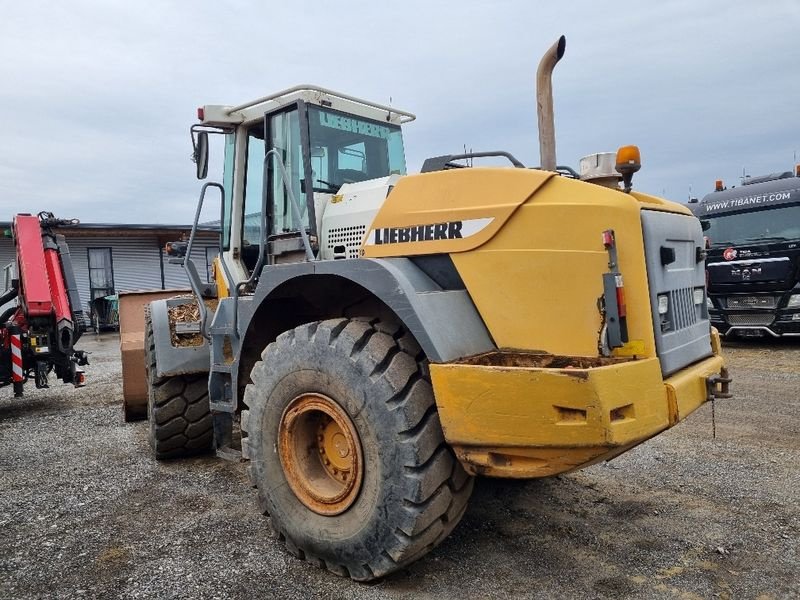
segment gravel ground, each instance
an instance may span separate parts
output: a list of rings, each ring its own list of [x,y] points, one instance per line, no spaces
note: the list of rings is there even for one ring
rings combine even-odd
[[[0,598],[81,597],[318,598],[554,598],[800,598],[800,503],[797,492],[800,485],[800,343],[757,342],[728,345],[726,352],[734,379],[736,398],[716,405],[717,438],[712,440],[711,406],[704,406],[683,423],[612,462],[551,479],[522,482],[479,480],[466,516],[450,538],[436,550],[406,570],[375,585],[356,584],[317,569],[286,554],[270,535],[267,519],[259,515],[242,466],[209,457],[157,464],[148,454],[145,423],[123,423],[118,338],[89,336],[80,346],[92,352],[88,387],[78,390],[59,384],[48,390],[26,389],[26,398],[14,399],[9,388],[0,389]]]

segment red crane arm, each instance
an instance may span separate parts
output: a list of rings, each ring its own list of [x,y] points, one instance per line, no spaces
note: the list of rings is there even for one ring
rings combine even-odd
[[[13,225],[14,237],[17,248],[20,288],[20,302],[27,317],[50,316],[53,311],[53,305],[42,239],[42,233],[38,217],[29,215],[15,215]]]

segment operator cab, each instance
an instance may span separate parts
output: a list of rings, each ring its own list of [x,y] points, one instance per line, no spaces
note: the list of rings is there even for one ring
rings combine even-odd
[[[192,127],[199,178],[203,176],[208,153],[197,151],[208,143],[199,139],[211,133],[221,133],[225,139],[223,178],[224,197],[221,218],[221,256],[234,284],[251,278],[262,254],[262,264],[274,264],[319,258],[323,214],[344,186],[406,173],[401,125],[414,119],[412,114],[312,86],[299,86],[237,107],[207,106],[197,110],[201,123]],[[264,245],[262,241],[262,220],[264,229]]]

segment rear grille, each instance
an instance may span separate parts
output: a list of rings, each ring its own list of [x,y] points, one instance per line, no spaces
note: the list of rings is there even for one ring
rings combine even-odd
[[[698,319],[698,312],[693,300],[693,288],[681,288],[670,292],[670,305],[672,308],[672,318],[674,326],[673,329],[683,329],[696,323]]]
[[[772,296],[729,296],[726,300],[728,308],[757,308],[774,309],[776,306],[776,297]]]
[[[727,315],[727,319],[730,325],[747,326],[767,326],[772,324],[774,320],[774,315],[770,314],[733,314],[731,315]]]

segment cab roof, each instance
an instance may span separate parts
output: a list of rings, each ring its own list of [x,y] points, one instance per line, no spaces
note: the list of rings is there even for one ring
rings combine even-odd
[[[800,203],[800,177],[786,177],[778,179],[774,179],[758,183],[753,183],[708,194],[698,203],[690,206],[697,217],[701,218],[736,212],[744,212],[763,209],[786,204]]]
[[[299,101],[378,121],[399,125],[412,121],[416,118],[414,114],[389,106],[376,103],[314,85],[302,84],[236,106],[218,105],[206,105],[202,107],[201,124],[211,126],[228,127],[260,120],[264,114],[274,112]]]

